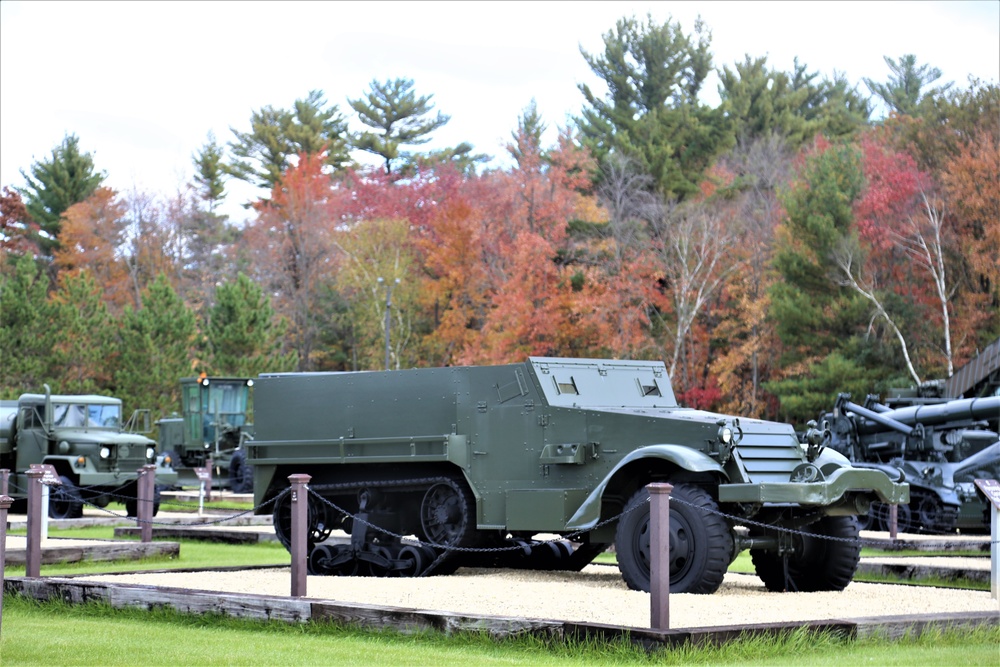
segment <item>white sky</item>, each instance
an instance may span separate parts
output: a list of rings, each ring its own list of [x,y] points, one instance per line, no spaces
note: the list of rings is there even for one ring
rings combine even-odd
[[[362,97],[372,79],[410,78],[418,95],[432,95],[437,110],[452,116],[427,147],[452,146],[467,140],[480,152],[500,158],[520,114],[533,97],[550,129],[547,139],[583,106],[578,83],[600,89],[579,51],[601,52],[603,35],[623,16],[651,14],[658,23],[672,17],[689,34],[699,13],[711,31],[715,67],[766,54],[770,66],[790,72],[794,57],[824,77],[840,71],[866,95],[863,77],[886,82],[890,73],[882,57],[915,53],[918,63],[940,68],[943,80],[964,87],[970,74],[990,83],[1000,81],[1000,0],[926,2],[720,2],[511,2],[20,2],[0,0],[0,185],[24,186],[20,171],[47,157],[66,133],[75,133],[108,177],[106,184],[122,191],[137,188],[168,196],[193,177],[192,157],[212,130],[220,144],[232,139],[231,128],[248,131],[251,112],[267,105],[284,108],[318,88],[360,129],[345,99]],[[236,220],[246,216],[238,204],[253,196],[252,189],[229,182],[226,212]],[[718,103],[717,81],[710,80],[704,101]]]

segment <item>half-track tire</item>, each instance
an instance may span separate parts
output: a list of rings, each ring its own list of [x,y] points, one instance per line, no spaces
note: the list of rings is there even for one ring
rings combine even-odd
[[[65,476],[60,476],[60,484],[50,486],[48,514],[51,519],[66,519],[82,517],[83,503],[80,493],[74,482]]]
[[[719,504],[703,489],[692,484],[675,484],[671,493],[670,505],[670,593],[712,594],[720,587],[731,560],[733,551],[733,537],[731,528],[727,521],[717,513]],[[648,489],[642,488],[633,495],[626,505],[626,512],[617,525],[615,542],[619,568],[625,582],[630,589],[649,592],[651,587],[650,513]]]
[[[772,551],[750,549],[751,558],[758,576],[770,592],[792,591],[803,592],[841,591],[852,581],[860,560],[859,526],[854,516],[827,516],[808,527],[808,534],[793,534],[794,551],[786,556],[779,555]],[[787,558],[787,582],[786,577],[784,558]]]

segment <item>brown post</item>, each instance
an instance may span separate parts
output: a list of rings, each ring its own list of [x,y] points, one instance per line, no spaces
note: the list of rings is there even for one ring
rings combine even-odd
[[[669,630],[670,556],[669,499],[673,486],[667,483],[654,483],[647,486],[650,494],[650,581],[651,603],[651,628],[655,630]]]
[[[136,484],[137,504],[136,521],[140,530],[141,542],[146,543],[151,542],[152,536],[152,527],[153,509],[155,498],[155,465],[147,464],[138,469],[138,476]]]
[[[210,502],[212,493],[212,481],[214,473],[212,458],[207,458],[205,466],[208,472],[208,476],[205,482],[205,495],[204,497],[206,502]]]
[[[288,477],[291,487],[291,597],[301,597],[306,595],[307,581],[307,569],[308,545],[307,541],[308,525],[308,515],[307,508],[309,503],[307,484],[312,477],[307,474],[293,474]]]
[[[898,505],[894,503],[890,504],[889,513],[889,527],[890,539],[894,541],[897,539],[898,521]]]
[[[40,572],[41,550],[41,532],[42,478],[45,473],[39,469],[30,469],[25,473],[28,478],[27,529],[26,562],[26,577],[38,577]]]
[[[8,511],[13,501],[13,497],[7,496],[5,490],[0,496],[0,626],[2,626],[2,610],[4,583],[5,553],[7,518]],[[7,469],[0,472],[7,473]]]
[[[0,495],[7,495],[9,491],[9,478],[10,470],[5,468],[0,470]]]

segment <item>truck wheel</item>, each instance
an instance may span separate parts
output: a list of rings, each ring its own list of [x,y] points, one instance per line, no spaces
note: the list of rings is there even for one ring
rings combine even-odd
[[[253,473],[252,466],[246,463],[246,456],[243,450],[237,449],[233,454],[230,461],[229,473],[230,487],[234,493],[253,493]]]
[[[724,518],[717,514],[718,505],[708,493],[699,487],[689,484],[676,484],[671,493],[670,514],[670,593],[712,594],[720,587],[731,560],[733,549],[732,531]],[[633,590],[650,591],[651,566],[649,492],[643,487],[633,495],[626,505],[626,513],[618,523],[615,542],[619,568],[626,584]]]
[[[126,508],[126,515],[129,517],[138,517],[138,501],[137,497],[126,498],[125,504]],[[152,516],[155,517],[158,513],[161,500],[161,487],[157,485],[154,489],[154,498]]]
[[[61,484],[50,487],[48,515],[51,519],[61,519],[78,518],[82,516],[83,503],[76,485],[67,476],[60,476]]]
[[[772,551],[750,550],[752,562],[759,577],[770,592],[786,591],[811,592],[843,590],[852,581],[860,559],[859,527],[854,516],[827,516],[808,527],[811,534],[793,534],[794,551],[783,558]],[[787,557],[787,582],[785,574],[786,565],[782,560]]]

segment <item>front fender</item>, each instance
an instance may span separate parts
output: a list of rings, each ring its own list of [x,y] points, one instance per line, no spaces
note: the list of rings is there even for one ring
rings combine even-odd
[[[567,524],[567,529],[576,530],[586,530],[594,527],[600,519],[603,494],[609,483],[621,469],[641,459],[656,459],[668,462],[690,472],[709,472],[718,473],[725,479],[729,479],[719,462],[699,451],[685,446],[660,444],[643,447],[635,450],[623,457],[592,491],[576,511]]]

